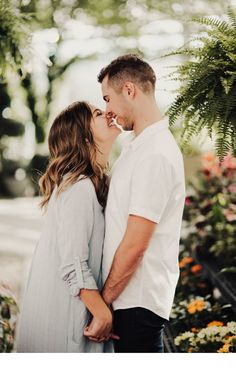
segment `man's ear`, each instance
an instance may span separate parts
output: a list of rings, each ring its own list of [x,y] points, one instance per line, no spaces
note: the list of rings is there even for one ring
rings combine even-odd
[[[126,92],[128,96],[133,98],[135,96],[136,90],[135,85],[131,82],[127,82],[123,85],[125,86],[123,87],[125,92]]]

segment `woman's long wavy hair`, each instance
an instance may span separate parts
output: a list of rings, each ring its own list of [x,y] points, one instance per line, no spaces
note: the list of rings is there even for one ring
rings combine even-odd
[[[62,111],[55,119],[50,129],[48,141],[50,155],[49,156],[49,163],[46,171],[39,180],[39,184],[43,199],[40,204],[41,208],[47,207],[50,198],[55,187],[57,187],[57,196],[68,187],[78,181],[80,175],[91,179],[95,188],[99,203],[105,208],[108,190],[108,177],[104,169],[96,162],[96,152],[99,150],[95,143],[90,126],[91,121],[93,117],[90,106],[85,102],[75,102]]]

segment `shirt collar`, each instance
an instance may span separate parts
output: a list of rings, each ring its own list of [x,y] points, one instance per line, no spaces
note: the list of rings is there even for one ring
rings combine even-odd
[[[160,131],[168,129],[169,125],[168,120],[167,118],[164,118],[154,123],[148,126],[147,126],[137,137],[133,131],[128,133],[127,132],[127,137],[126,137],[124,146],[126,147],[130,147],[134,150],[141,144],[150,138],[154,135],[159,133]]]

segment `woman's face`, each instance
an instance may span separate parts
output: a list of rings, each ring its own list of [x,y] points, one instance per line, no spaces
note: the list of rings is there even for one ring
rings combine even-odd
[[[121,133],[120,129],[115,126],[111,126],[109,127],[110,120],[107,119],[104,111],[92,105],[90,105],[91,110],[93,115],[93,119],[91,121],[91,128],[94,139],[96,144],[110,143],[112,144],[120,133]]]

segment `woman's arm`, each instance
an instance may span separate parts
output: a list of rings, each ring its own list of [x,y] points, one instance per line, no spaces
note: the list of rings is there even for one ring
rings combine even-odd
[[[94,214],[93,207],[94,199],[96,195],[92,183],[88,180],[82,180],[61,194],[58,199],[58,242],[60,265],[60,274],[62,279],[67,285],[70,293],[72,297],[79,297],[83,302],[96,320],[97,324],[97,332],[96,337],[107,336],[111,329],[112,321],[112,315],[99,293],[95,278],[89,265],[89,243],[92,235],[94,220]]]
[[[92,315],[93,319],[89,326],[86,328],[85,333],[86,336],[94,338],[95,341],[102,339],[102,340],[110,337],[112,326],[112,315],[111,311],[103,300],[100,294],[97,290],[93,290],[81,289],[80,294],[79,293],[80,298],[86,306]]]

